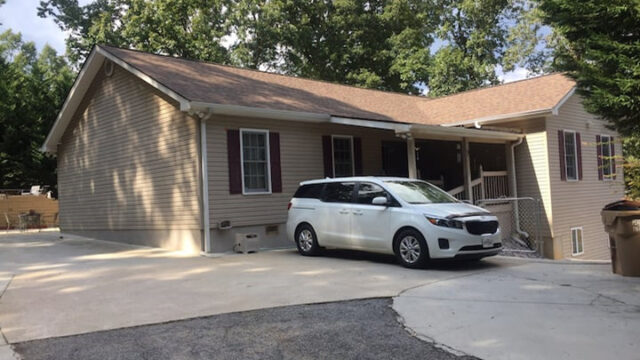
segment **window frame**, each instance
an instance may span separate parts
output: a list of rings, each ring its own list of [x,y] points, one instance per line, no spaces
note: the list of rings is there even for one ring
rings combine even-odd
[[[584,253],[584,234],[583,227],[572,227],[571,230],[571,244],[572,256],[576,256],[583,255]],[[577,235],[578,230],[580,234],[580,249],[579,253],[574,251],[577,250],[577,245],[575,249],[574,246],[574,233],[575,231]],[[576,242],[577,244],[577,240],[576,238]]]
[[[332,170],[333,178],[338,178],[336,175],[335,149],[334,139],[338,138],[339,139],[349,139],[350,143],[351,155],[351,175],[345,177],[351,177],[355,176],[355,157],[353,136],[349,135],[331,135],[331,142]]]
[[[270,141],[269,143],[270,131],[267,129],[241,128],[239,129],[240,135],[240,161],[241,169],[242,191],[242,195],[265,195],[272,194],[271,166]],[[248,133],[259,133],[264,134],[265,138],[266,169],[266,181],[268,185],[266,191],[247,191],[245,184],[245,172],[244,167],[245,163],[244,156],[244,145],[243,136],[245,132]]]
[[[563,136],[564,146],[563,150],[565,158],[564,165],[565,178],[567,182],[576,182],[580,181],[579,167],[578,162],[578,156],[577,135],[577,131],[563,129]],[[574,151],[575,177],[574,179],[570,178],[568,172],[568,162],[566,161],[567,153],[567,146],[566,135],[567,133],[572,134],[574,143],[573,145]]]
[[[602,181],[613,181],[614,174],[614,170],[611,151],[611,139],[614,137],[610,135],[606,135],[600,134],[600,144],[596,145],[600,147],[600,152],[602,167],[600,170],[602,173]],[[604,165],[605,161],[604,148],[604,142],[605,144],[604,138],[607,138],[606,145],[607,143],[607,152],[610,154],[606,157],[609,164],[609,175],[605,174],[605,169]]]

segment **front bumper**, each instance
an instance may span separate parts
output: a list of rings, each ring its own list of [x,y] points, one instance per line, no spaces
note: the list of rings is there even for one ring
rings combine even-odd
[[[496,255],[502,251],[502,239],[500,229],[495,233],[488,235],[473,235],[464,230],[444,228],[439,228],[434,232],[434,226],[425,234],[429,234],[428,239],[430,255],[431,259],[464,258],[479,258]],[[439,239],[447,239],[449,248],[444,249],[440,247]],[[483,239],[491,243],[490,247],[483,246]]]

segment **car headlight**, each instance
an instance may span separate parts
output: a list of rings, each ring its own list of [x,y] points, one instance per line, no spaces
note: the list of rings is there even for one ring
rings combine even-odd
[[[462,229],[463,225],[462,221],[437,217],[432,216],[428,215],[424,215],[428,221],[434,225],[438,226],[451,228]]]

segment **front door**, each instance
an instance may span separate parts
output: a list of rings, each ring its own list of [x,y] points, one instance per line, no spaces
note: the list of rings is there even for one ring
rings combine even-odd
[[[372,200],[376,197],[385,197],[390,198],[385,190],[377,184],[365,182],[361,182],[357,188],[356,201],[352,206],[352,211],[353,215],[351,225],[351,235],[350,239],[352,248],[373,250],[376,249],[383,250],[388,248],[387,244],[391,241],[389,233],[389,219],[391,208],[383,205],[372,205]]]
[[[317,235],[321,246],[349,247],[349,238],[351,230],[352,207],[354,198],[355,182],[330,182],[325,185],[322,197],[323,202],[318,208],[318,218]]]
[[[399,141],[382,141],[382,158],[384,175],[389,176],[408,177],[408,170],[407,147],[405,142]]]

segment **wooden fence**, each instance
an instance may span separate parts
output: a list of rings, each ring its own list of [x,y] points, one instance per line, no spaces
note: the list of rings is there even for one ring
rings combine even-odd
[[[11,228],[17,228],[19,223],[19,215],[25,213],[34,212],[40,214],[41,227],[54,227],[58,226],[58,200],[50,199],[45,196],[23,195],[0,195],[0,230]],[[7,224],[7,217],[9,220],[9,224]]]

